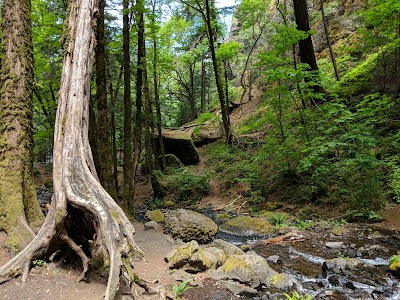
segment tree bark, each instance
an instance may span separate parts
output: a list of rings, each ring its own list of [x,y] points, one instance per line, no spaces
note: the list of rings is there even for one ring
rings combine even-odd
[[[144,39],[144,5],[143,0],[136,0],[136,20],[138,39],[137,63],[136,84],[136,110],[134,142],[134,153],[132,174],[133,182],[132,180],[133,188],[133,197],[135,193],[136,183],[136,175],[139,163],[140,154],[141,150],[142,126],[142,114],[143,78],[143,61],[144,53],[145,49],[142,48],[145,46]]]
[[[337,81],[341,80],[340,79],[340,75],[336,64],[336,60],[332,47],[329,35],[328,26],[325,14],[324,7],[324,0],[322,0],[320,1],[321,5],[321,9],[323,24],[327,42],[328,47],[330,54],[331,59]]]
[[[98,181],[88,140],[88,113],[90,92],[91,69],[94,56],[94,15],[97,10],[97,4],[95,0],[83,0],[78,2],[73,0],[67,22],[64,49],[65,53],[62,72],[61,87],[56,118],[54,142],[54,160],[53,171],[54,193],[49,211],[44,224],[35,238],[27,247],[9,262],[0,268],[0,283],[10,279],[22,273],[24,281],[27,277],[32,259],[51,254],[53,248],[60,241],[66,244],[81,257],[83,264],[83,272],[80,279],[84,279],[89,266],[89,261],[87,255],[67,233],[67,215],[70,219],[69,223],[75,223],[73,214],[68,215],[67,204],[90,215],[94,221],[96,233],[92,237],[92,252],[102,253],[110,264],[109,276],[105,295],[105,299],[113,299],[119,286],[119,277],[121,273],[127,277],[128,282],[137,281],[137,275],[133,273],[132,258],[144,254],[136,245],[133,238],[134,228],[123,212],[104,189]]]
[[[305,39],[299,41],[299,45],[300,55],[301,62],[309,65],[311,71],[317,72],[318,70],[315,54],[311,37],[309,34]],[[308,33],[310,30],[308,14],[307,8],[307,4],[306,0],[293,0],[295,18],[296,20],[297,29]],[[321,89],[320,85],[314,83],[311,87],[314,93],[320,93]],[[318,104],[318,97],[311,97],[311,101],[313,105]]]
[[[158,51],[156,34],[157,33],[153,32],[153,73],[154,95],[154,99],[156,110],[157,126],[158,138],[158,142],[160,150],[161,159],[160,164],[162,172],[165,172],[166,168],[165,148],[162,136],[162,120],[160,104],[159,98],[158,73],[157,69],[158,57]],[[155,28],[155,14],[156,0],[153,3],[152,21],[153,25],[152,28]]]
[[[110,148],[110,136],[108,112],[107,95],[106,87],[107,87],[106,79],[107,75],[106,71],[104,23],[104,14],[105,0],[99,0],[99,9],[97,21],[97,33],[96,38],[97,42],[95,59],[96,69],[96,91],[98,114],[97,129],[98,127],[99,164],[97,169],[99,178],[102,185],[109,194],[115,199],[117,197],[112,175],[112,160]]]
[[[123,201],[127,204],[129,209],[133,208],[132,203],[133,194],[132,189],[132,171],[133,167],[132,156],[132,130],[131,125],[132,119],[131,104],[132,106],[131,97],[131,86],[130,82],[131,78],[130,54],[129,17],[129,0],[123,0],[123,54],[124,76],[124,127],[123,150]]]
[[[202,59],[202,63],[201,78],[201,98],[200,109],[201,113],[205,112],[205,107],[206,107],[205,103],[206,99],[205,100],[206,88],[206,66],[205,59]]]
[[[0,229],[7,232],[7,242],[15,250],[20,250],[28,244],[33,238],[34,234],[28,223],[32,225],[39,225],[43,217],[36,196],[33,180],[33,137],[32,128],[33,58],[31,20],[30,14],[31,10],[30,0],[4,0],[2,8],[2,57],[0,73],[1,77],[0,88]]]
[[[223,87],[222,85],[219,67],[218,65],[214,43],[214,37],[213,30],[211,24],[211,20],[210,16],[211,14],[209,4],[209,0],[205,0],[205,15],[203,18],[206,24],[209,43],[213,65],[218,94],[220,102],[223,125],[224,130],[225,140],[227,144],[231,144],[232,137],[231,134],[231,129],[228,111],[227,112],[226,106]]]

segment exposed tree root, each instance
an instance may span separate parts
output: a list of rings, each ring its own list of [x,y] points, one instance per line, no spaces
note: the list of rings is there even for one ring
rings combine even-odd
[[[110,300],[114,298],[119,286],[120,274],[128,274],[127,279],[131,283],[137,283],[150,293],[151,289],[133,271],[133,262],[135,258],[142,257],[143,253],[134,241],[134,228],[121,209],[100,185],[95,169],[88,139],[88,108],[89,104],[91,71],[93,57],[94,37],[94,18],[97,8],[97,2],[93,0],[72,1],[68,19],[68,24],[65,36],[65,53],[55,129],[53,178],[54,192],[49,212],[41,229],[31,243],[15,257],[0,269],[0,283],[4,282],[22,274],[23,281],[27,279],[32,259],[50,257],[60,246],[60,242],[67,245],[82,259],[83,271],[78,280],[85,280],[89,266],[89,259],[87,255],[100,253],[109,267],[109,274],[105,299]],[[67,204],[92,216],[96,224],[95,231],[90,248],[90,253],[85,253],[78,243],[67,232],[68,224],[79,220],[74,220],[74,214],[68,215]]]

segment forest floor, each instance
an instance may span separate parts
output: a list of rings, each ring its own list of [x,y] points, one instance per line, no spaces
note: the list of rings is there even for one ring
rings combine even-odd
[[[59,268],[50,264],[33,267],[27,282],[22,282],[20,277],[2,284],[0,290],[0,299],[25,300],[91,300],[102,299],[106,288],[106,278],[96,275],[89,276],[90,281],[77,283],[80,272],[79,260],[71,258],[78,262],[72,263],[67,263]],[[138,246],[146,253],[145,260],[136,263],[136,271],[140,277],[153,284],[159,290],[163,289],[171,294],[173,284],[177,282],[173,275],[169,272],[168,267],[164,260],[165,255],[172,250],[176,244],[170,236],[163,234],[162,228],[145,230],[142,223],[135,223],[136,234],[135,235]],[[209,279],[203,274],[203,286],[192,289],[185,300],[205,300],[214,299],[213,295],[221,295],[228,292],[220,287],[218,283]],[[385,218],[383,222],[373,225],[376,229],[400,231],[400,205],[390,205],[382,213]],[[228,204],[228,198],[221,194],[218,180],[211,180],[211,193],[199,203],[200,208],[211,207],[217,208]],[[0,232],[0,266],[6,263],[13,256],[4,247],[5,236],[4,232]],[[151,297],[140,296],[134,299],[147,299],[156,300],[163,299],[159,294]],[[122,294],[118,295],[117,299],[129,300],[133,298],[122,290]],[[228,293],[224,299],[231,299]],[[143,191],[147,188],[144,182]],[[203,167],[200,161],[199,168]]]

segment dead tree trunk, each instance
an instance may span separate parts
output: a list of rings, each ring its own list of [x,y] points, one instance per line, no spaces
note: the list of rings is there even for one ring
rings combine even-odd
[[[105,299],[113,299],[119,286],[119,279],[121,272],[129,282],[135,281],[137,277],[133,272],[132,257],[144,254],[136,245],[133,238],[134,228],[121,209],[100,185],[96,173],[88,139],[88,114],[91,72],[93,58],[94,36],[94,15],[97,10],[97,0],[84,0],[80,1],[72,1],[69,15],[64,48],[65,52],[55,128],[54,147],[54,164],[53,169],[54,191],[50,209],[44,224],[35,238],[25,249],[0,269],[0,283],[21,274],[26,280],[32,259],[51,254],[51,250],[59,242],[65,243],[79,255],[83,262],[84,270],[80,279],[84,279],[89,266],[89,258],[67,233],[66,222],[68,213],[67,204],[92,215],[95,225],[96,232],[93,237],[92,252],[102,253],[110,264],[109,278],[105,295]],[[68,217],[73,219],[73,214]]]

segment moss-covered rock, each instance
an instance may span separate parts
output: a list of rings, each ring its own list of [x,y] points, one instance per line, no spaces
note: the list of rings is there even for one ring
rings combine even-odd
[[[184,165],[191,165],[199,163],[199,156],[197,152],[196,148],[190,135],[180,130],[163,130],[162,133],[163,141],[166,154],[172,154],[176,156]]]
[[[158,223],[163,222],[165,217],[163,212],[162,212],[159,210],[154,210],[150,211],[147,211],[145,215],[145,218],[150,221],[154,221]]]
[[[220,226],[220,230],[224,232],[230,233],[235,235],[242,236],[265,235],[265,234],[273,232],[274,228],[270,223],[267,218],[260,217],[240,216],[231,219],[226,222]]]
[[[193,240],[195,240],[201,243],[205,243],[209,242],[213,240],[218,230],[218,226],[209,218],[199,213],[193,211],[182,209],[172,210],[165,214],[164,228],[164,232],[171,234],[175,238],[179,238],[186,242]]]
[[[294,283],[291,277],[287,274],[283,273],[279,273],[279,274],[274,275],[270,278],[269,283],[269,287],[271,287],[275,289],[278,289],[282,291],[287,292],[291,290],[293,288],[294,284]]]
[[[262,285],[268,285],[271,277],[277,274],[277,272],[270,268],[267,262],[261,256],[255,255],[249,255],[246,254],[242,255],[232,255],[225,261],[223,265],[216,270],[210,273],[211,277],[216,280],[233,280],[250,285],[251,287],[256,288]]]
[[[198,243],[196,241],[192,241],[190,242],[180,246],[168,253],[164,259],[167,262],[170,269],[175,269],[180,268],[189,263],[190,260],[192,256],[195,251],[198,251],[199,247]]]
[[[165,155],[166,165],[167,167],[178,168],[183,166],[183,164],[179,159],[178,157],[173,154],[167,154]]]
[[[220,239],[216,239],[213,243],[213,246],[222,250],[225,254],[228,257],[232,255],[243,255],[244,253],[241,249],[234,245],[230,243]]]
[[[205,254],[207,255],[208,252],[210,254],[214,257],[210,259],[212,262],[212,267],[216,268],[222,265],[225,261],[227,257],[224,251],[223,250],[216,247],[209,247],[204,249]],[[215,265],[214,262],[214,258],[215,260]]]

